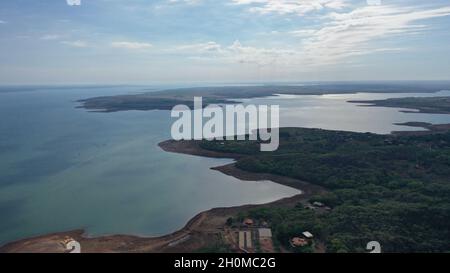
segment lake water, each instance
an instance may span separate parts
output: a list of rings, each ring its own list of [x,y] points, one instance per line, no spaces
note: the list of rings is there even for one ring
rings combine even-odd
[[[423,130],[422,128],[395,125],[394,123],[401,123],[413,121],[427,122],[435,124],[439,124],[450,123],[450,115],[442,114],[403,113],[399,110],[407,110],[411,111],[411,109],[405,109],[382,107],[361,107],[362,104],[348,103],[347,101],[358,100],[377,100],[390,98],[413,97],[427,97],[450,96],[450,91],[442,91],[434,93],[391,93],[387,94],[369,93],[344,94],[318,95],[280,95],[262,98],[239,100],[246,103],[269,105],[280,105],[280,127],[295,127],[318,128],[333,130],[341,130],[359,132],[369,132],[382,134],[386,134],[395,131],[400,131]]]
[[[104,87],[76,88],[66,88],[14,89],[0,88],[0,197],[0,244],[26,237],[53,232],[85,228],[90,235],[129,234],[155,236],[169,233],[181,228],[189,219],[199,212],[216,207],[263,203],[298,194],[297,190],[267,181],[259,182],[244,182],[211,170],[209,168],[229,163],[233,160],[204,158],[163,152],[156,144],[170,137],[170,112],[166,111],[103,113],[89,113],[82,109],[75,109],[76,100],[95,96],[134,93],[140,92],[143,88],[133,87]],[[348,95],[305,96],[283,96],[245,100],[249,102],[265,104],[281,104],[281,126],[298,126],[382,133],[413,128],[391,125],[396,122],[423,121],[434,123],[450,123],[450,115],[411,114],[399,113],[398,109],[361,107],[345,102],[350,99],[376,99],[416,95],[427,96],[432,94],[352,94]],[[449,95],[448,91],[431,95]]]

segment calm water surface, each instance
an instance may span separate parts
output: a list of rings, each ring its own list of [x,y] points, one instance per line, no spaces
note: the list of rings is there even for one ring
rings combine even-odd
[[[157,143],[169,138],[171,122],[169,111],[103,113],[89,113],[82,109],[76,109],[76,100],[94,96],[133,93],[139,92],[143,88],[131,87],[86,88],[53,88],[8,92],[8,88],[0,90],[0,198],[0,244],[26,237],[52,232],[81,228],[85,228],[91,236],[120,233],[155,236],[165,234],[179,229],[192,217],[199,212],[214,207],[263,203],[298,194],[297,190],[270,182],[244,182],[209,169],[233,161],[225,159],[214,159],[167,153],[157,148]],[[368,108],[346,103],[350,99],[377,99],[391,97],[412,96],[403,94],[355,94],[349,95],[305,96],[283,96],[245,100],[249,102],[281,105],[281,125],[311,127],[382,133],[412,128],[395,126],[391,123],[410,121],[425,121],[435,123],[450,123],[449,115],[405,114],[391,108]],[[449,91],[434,95],[448,95]],[[431,94],[413,94],[429,96]]]
[[[400,131],[421,130],[423,129],[406,126],[395,125],[394,123],[401,123],[413,121],[429,122],[435,124],[450,123],[450,115],[442,114],[404,113],[400,111],[404,109],[381,107],[361,107],[360,104],[349,103],[346,101],[355,100],[375,100],[391,98],[416,97],[450,96],[450,91],[442,91],[434,93],[394,93],[384,94],[368,93],[325,95],[280,95],[263,98],[240,100],[245,103],[262,104],[271,104],[280,105],[280,127],[296,127],[319,128],[333,130],[340,130],[360,132],[368,132],[384,134],[394,131]]]

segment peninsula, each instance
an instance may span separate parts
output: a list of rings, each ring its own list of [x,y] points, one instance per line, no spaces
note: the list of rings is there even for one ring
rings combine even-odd
[[[450,88],[450,83],[446,82],[437,82],[426,84],[422,84],[414,82],[362,83],[344,83],[322,83],[302,85],[276,85],[242,86],[202,87],[175,89],[149,92],[144,90],[139,94],[96,97],[77,101],[81,104],[79,107],[92,111],[99,112],[112,112],[134,110],[171,110],[175,105],[183,104],[193,108],[193,97],[203,97],[204,106],[211,104],[235,103],[232,99],[241,99],[263,97],[279,94],[302,95],[345,94],[361,92],[382,93],[411,93],[416,92],[431,93]]]
[[[302,194],[265,205],[251,205],[229,208],[218,208],[203,212],[193,218],[182,230],[166,236],[151,238],[123,235],[118,235],[90,238],[81,230],[47,235],[11,243],[0,248],[0,252],[67,252],[60,243],[68,237],[73,238],[82,244],[84,252],[245,252],[365,252],[365,243],[375,240],[381,242],[384,252],[449,252],[450,228],[450,125],[435,125],[419,122],[408,122],[400,125],[424,128],[428,131],[412,132],[396,132],[386,135],[300,128],[284,128],[280,130],[280,148],[273,152],[260,152],[258,141],[165,141],[159,144],[164,151],[202,156],[235,159],[235,163],[213,169],[242,180],[260,181],[268,180],[302,190]],[[385,105],[418,109],[428,113],[448,113],[448,99],[443,98],[390,99]],[[250,231],[258,234],[261,226],[264,234],[273,234],[269,244],[265,241],[255,241],[253,248],[243,249],[235,235]],[[309,238],[299,238],[303,234]]]
[[[82,244],[86,252],[242,252],[235,235],[242,230],[252,230],[252,225],[264,226],[271,229],[273,236],[270,247],[257,244],[251,251],[262,252],[364,252],[366,243],[373,240],[382,242],[384,252],[449,252],[450,220],[450,135],[450,131],[435,133],[430,131],[425,135],[383,135],[298,128],[283,128],[280,133],[280,148],[274,152],[259,152],[257,141],[233,141],[229,142],[209,141],[165,141],[159,145],[166,151],[214,157],[231,157],[236,159],[236,163],[214,169],[243,180],[269,180],[303,190],[303,194],[268,204],[215,209],[199,214],[190,221],[185,228],[173,234],[157,238],[145,238],[121,235],[92,238],[84,237],[82,231],[54,234],[15,242],[0,248],[0,252],[54,252],[58,242],[66,236],[71,236]],[[314,236],[305,247],[297,247],[291,242],[305,231]]]
[[[383,100],[377,100],[355,101],[349,101],[350,103],[369,104],[363,106],[384,107],[403,108],[412,110],[402,110],[402,112],[411,113],[420,113],[443,114],[450,114],[450,97],[410,97],[408,98],[394,98]]]

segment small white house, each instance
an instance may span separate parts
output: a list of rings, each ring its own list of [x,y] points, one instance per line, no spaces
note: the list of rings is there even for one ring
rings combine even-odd
[[[323,203],[319,202],[315,202],[314,201],[313,206],[318,207],[324,207],[325,205]]]
[[[308,239],[312,239],[314,237],[313,234],[308,231],[306,231],[302,233],[303,236]]]

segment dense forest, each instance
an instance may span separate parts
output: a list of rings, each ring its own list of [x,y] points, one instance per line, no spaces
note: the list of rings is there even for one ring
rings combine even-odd
[[[301,203],[294,208],[267,208],[250,211],[250,216],[270,222],[278,243],[287,247],[289,239],[305,230],[313,232],[326,246],[328,252],[363,252],[368,241],[380,241],[384,252],[450,252],[450,133],[422,135],[410,135],[396,136],[296,128],[287,128],[280,131],[280,147],[277,151],[268,153],[260,152],[258,141],[203,141],[199,144],[205,149],[224,152],[230,152],[245,155],[237,160],[236,167],[247,171],[282,175],[323,186],[329,192],[311,198],[311,201],[321,201],[332,209],[325,214],[306,209]]]

